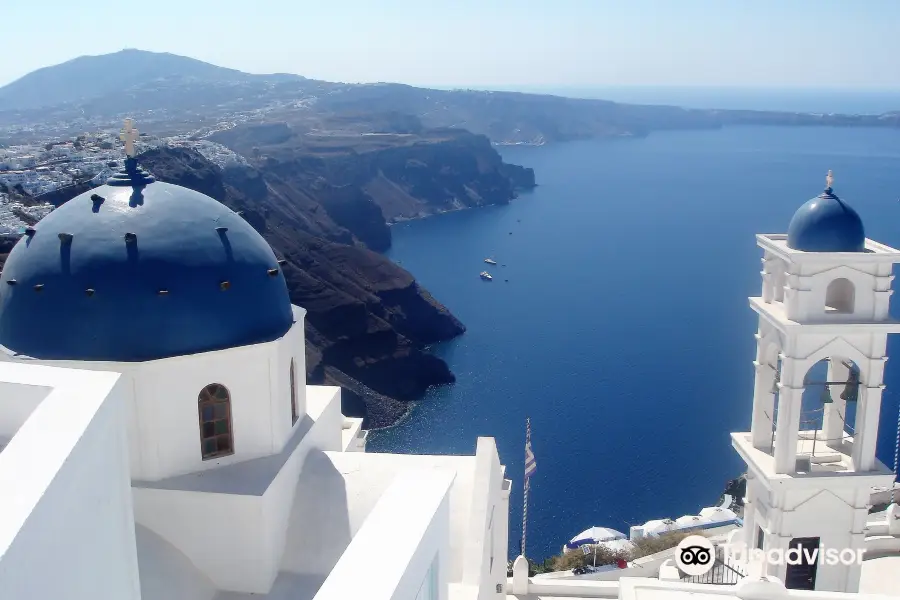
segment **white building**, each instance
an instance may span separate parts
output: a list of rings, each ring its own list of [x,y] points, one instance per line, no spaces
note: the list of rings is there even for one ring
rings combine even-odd
[[[235,213],[203,194],[155,181],[129,158],[124,172],[46,216],[11,250],[0,281],[0,599],[233,600],[260,598],[283,600],[482,600],[512,598],[596,598],[705,600],[783,598],[839,600],[851,595],[790,591],[773,576],[753,576],[732,587],[685,583],[670,560],[638,577],[611,581],[570,581],[529,579],[524,557],[517,558],[512,579],[506,577],[510,486],[492,438],[479,438],[470,456],[368,455],[360,420],[341,416],[339,387],[304,385],[304,309],[290,304],[278,261],[264,240]],[[801,477],[781,443],[801,435],[779,422],[776,447],[767,460],[757,456],[751,433],[733,434],[755,477],[747,497],[756,512],[750,534],[760,526],[774,543],[783,537],[777,502],[797,489],[822,489],[815,497],[839,494],[853,504],[864,483],[884,483],[889,476],[869,455],[870,437],[857,435],[851,455],[854,467],[827,477]],[[843,336],[847,316],[872,311],[862,329],[871,346],[854,354],[847,349],[858,337],[836,347],[864,366],[863,384],[881,380],[875,361],[883,326],[872,324],[884,310],[882,262],[848,262],[864,270],[859,276],[840,266],[840,274],[857,284],[854,296],[843,287],[830,306],[846,312],[819,327]],[[860,511],[827,503],[835,523],[799,534],[843,535],[853,543]],[[784,249],[788,276],[815,277],[814,270],[796,273],[790,265],[850,260],[843,253],[802,260]],[[888,549],[900,532],[891,520],[880,531]],[[895,251],[865,241],[875,257],[890,257]],[[870,431],[873,408],[862,409],[862,430]],[[756,305],[785,302],[772,289]],[[786,327],[802,339],[808,325],[793,321]],[[879,397],[866,386],[862,401],[871,408]],[[809,284],[810,296],[829,287],[817,279]],[[800,360],[785,340],[785,358]],[[820,581],[837,581],[823,569]]]
[[[26,172],[20,171],[10,171],[6,172],[0,173],[0,182],[1,182],[10,187],[23,184],[27,181],[27,177]]]
[[[33,167],[37,162],[37,158],[32,154],[28,154],[17,157],[14,159],[18,165],[18,168],[24,168],[22,169]]]
[[[826,190],[795,212],[787,235],[757,235],[758,245],[764,249],[762,297],[750,298],[751,306],[759,315],[751,432],[732,434],[733,445],[748,465],[744,541],[750,548],[824,548],[864,550],[868,513],[873,488],[891,486],[896,475],[875,457],[888,334],[900,332],[900,323],[889,315],[893,263],[900,263],[900,251],[866,238],[859,215],[832,192],[830,172]],[[820,564],[770,566],[769,573],[785,581],[790,588],[858,592],[862,565]],[[815,407],[802,406],[803,390],[816,386],[823,392]],[[855,403],[855,422],[848,420],[848,404]],[[828,364],[818,377],[813,367],[822,360]]]
[[[492,438],[478,439],[471,456],[421,456],[366,454],[361,420],[341,416],[339,387],[305,385],[304,310],[290,304],[279,264],[268,245],[241,217],[209,197],[152,179],[135,167],[111,183],[72,200],[31,228],[10,254],[0,279],[0,598],[54,599],[233,600],[241,598],[494,598],[505,583],[509,487]]]

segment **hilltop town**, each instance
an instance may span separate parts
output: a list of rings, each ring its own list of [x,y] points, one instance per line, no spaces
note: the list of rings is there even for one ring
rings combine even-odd
[[[46,198],[51,193],[70,186],[87,185],[93,186],[102,184],[121,166],[122,154],[118,129],[82,134],[69,139],[41,141],[37,143],[0,147],[0,236],[21,233],[22,228],[35,223],[52,210],[54,204]],[[239,155],[218,143],[196,138],[195,133],[165,138],[142,133],[136,145],[140,152],[162,147],[178,147],[194,149],[220,168],[236,164],[245,165],[246,161]]]

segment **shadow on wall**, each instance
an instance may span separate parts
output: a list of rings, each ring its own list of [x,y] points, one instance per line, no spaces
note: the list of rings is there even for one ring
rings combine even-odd
[[[135,524],[136,547],[139,560],[141,594],[142,600],[191,600],[197,598],[211,598],[215,592],[215,587],[207,577],[195,567],[185,555],[164,539],[149,529],[139,524]]]
[[[295,498],[287,529],[285,554],[282,559],[281,568],[269,597],[273,600],[307,600],[313,598],[350,543],[351,532],[345,479],[325,453],[319,450],[311,450],[305,459],[297,485]]]

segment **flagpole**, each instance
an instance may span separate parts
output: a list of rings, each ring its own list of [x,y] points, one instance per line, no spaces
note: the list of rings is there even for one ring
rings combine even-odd
[[[526,450],[525,457],[523,505],[522,537],[521,540],[521,555],[525,557],[526,543],[527,521],[527,514],[529,490],[530,486],[529,461],[531,458],[531,439],[530,418],[526,418],[526,442],[525,446]]]

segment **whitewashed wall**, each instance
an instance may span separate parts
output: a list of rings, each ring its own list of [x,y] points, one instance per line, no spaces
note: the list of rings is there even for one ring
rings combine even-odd
[[[272,342],[192,355],[138,363],[27,360],[27,364],[39,364],[122,373],[129,411],[127,415],[129,452],[132,480],[153,481],[273,454],[281,450],[299,424],[292,424],[290,389],[290,360],[295,359],[299,414],[303,415],[306,405],[304,329],[304,310],[294,306],[295,323],[285,336]],[[220,383],[229,389],[231,399],[234,454],[210,460],[202,459],[197,395],[210,383]],[[19,363],[23,360],[1,354],[0,361]]]
[[[452,471],[434,469],[418,471],[410,471],[399,475],[379,500],[315,596],[315,600],[345,600],[353,598],[365,598],[369,600],[407,600],[416,599],[428,577],[435,576],[436,593],[432,600],[448,600],[447,576],[450,530],[450,507],[449,492],[455,476]]]
[[[784,235],[757,235],[757,242],[764,250],[762,300],[767,303],[782,301],[788,318],[799,322],[810,323],[837,322],[855,320],[882,320],[886,318],[891,294],[892,264],[900,261],[900,252],[871,240],[866,240],[866,253],[806,253],[787,248]],[[829,284],[838,279],[846,279],[853,283],[854,305],[852,314],[827,311],[825,300]]]
[[[0,455],[0,574],[0,598],[90,600],[101,598],[139,600],[140,592],[126,442],[124,390],[116,374],[75,372],[44,367],[0,364],[0,380],[8,381],[16,369],[39,374],[35,381],[55,388],[19,429],[11,444]],[[32,403],[31,393],[25,392],[25,402]]]
[[[503,585],[506,580],[508,537],[508,489],[504,489],[504,474],[494,439],[483,437],[477,440],[475,473],[471,491],[472,496],[470,517],[465,536],[466,546],[463,555],[463,567],[462,586],[476,589],[478,599],[496,597],[496,585]]]
[[[155,480],[175,475],[208,469],[274,453],[269,365],[276,357],[276,342],[223,351],[144,363],[135,377],[137,416],[141,442],[141,469],[133,474],[135,479]],[[235,454],[208,460],[202,460],[197,397],[200,391],[212,382],[224,385],[230,393]]]
[[[284,450],[288,455],[265,489],[257,489],[255,484],[242,491],[237,489],[231,493],[213,493],[180,489],[157,489],[150,484],[134,486],[135,521],[163,538],[187,556],[219,589],[247,593],[268,593],[277,574],[284,550],[289,514],[293,504],[297,480],[305,457],[312,451],[340,451],[342,417],[340,410],[340,387],[313,386],[316,399],[308,405],[313,426],[307,432],[299,431]],[[233,474],[235,482],[251,473]]]
[[[262,498],[258,496],[208,493],[177,490],[162,490],[135,487],[134,492],[134,517],[136,522],[154,532],[180,551],[221,590],[266,593],[274,580],[277,566],[272,564],[264,533]]]
[[[6,382],[0,382],[0,441],[11,438],[25,422],[35,409],[46,397],[53,390],[49,387],[38,385],[25,385]]]
[[[298,443],[296,448],[269,486],[262,498],[263,527],[260,533],[264,535],[267,541],[267,559],[277,566],[281,564],[286,542],[286,538],[291,511],[296,499],[298,481],[308,455],[312,452],[340,451],[343,416],[340,410],[341,388],[329,386],[310,386],[312,398],[308,405],[310,417],[315,420],[315,424]],[[311,490],[312,493],[325,493],[324,490]],[[323,406],[322,400],[328,400]]]
[[[855,550],[864,548],[871,486],[877,479],[891,479],[889,474],[830,478],[825,481],[813,478],[768,489],[764,480],[757,477],[748,478],[744,525],[740,534],[749,548],[756,548],[758,526],[764,531],[764,550],[780,549],[786,552],[793,538],[818,537],[822,546],[836,550],[848,549]],[[860,570],[858,565],[826,565],[820,559],[816,579],[816,590],[828,591],[857,592]],[[768,574],[784,580],[786,575],[786,565],[768,565]]]
[[[869,497],[868,490],[851,488],[792,490],[784,493],[781,531],[790,534],[767,539],[767,547],[787,550],[791,539],[806,537],[819,537],[821,544],[825,549],[864,549],[864,529],[868,514],[867,505]],[[858,591],[860,566],[836,565],[826,565],[820,558],[816,579],[816,590],[852,592]],[[784,582],[787,566],[778,566],[773,574]]]

